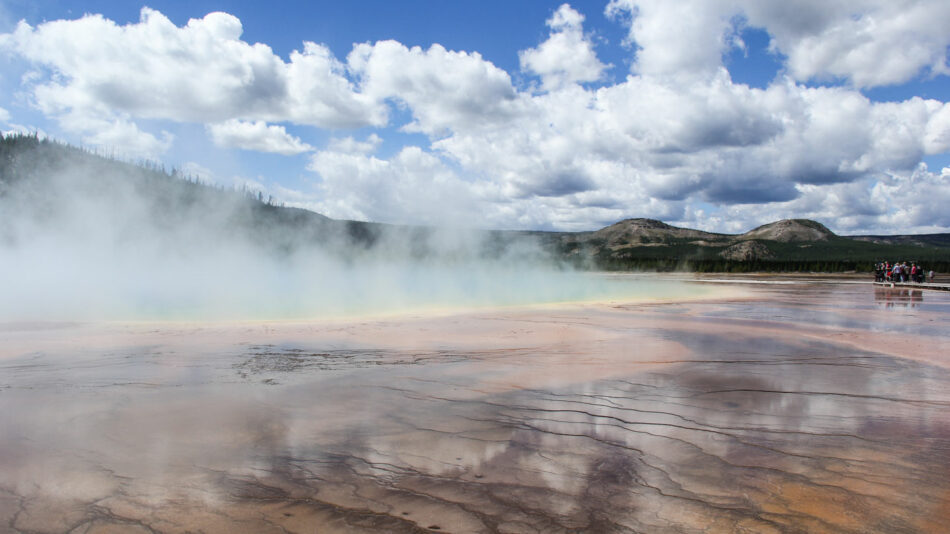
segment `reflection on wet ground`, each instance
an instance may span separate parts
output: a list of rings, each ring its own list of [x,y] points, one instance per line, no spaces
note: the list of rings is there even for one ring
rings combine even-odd
[[[893,307],[897,306],[906,307],[917,307],[923,300],[923,290],[885,288],[875,287],[875,302],[883,305],[887,307]]]
[[[498,313],[459,318],[411,319],[300,330],[220,329],[204,336],[193,329],[163,338],[168,329],[100,332],[92,327],[63,326],[60,339],[0,359],[0,532],[942,532],[950,522],[950,316],[950,295],[926,295],[912,307],[877,306],[881,299],[869,286],[803,285],[757,288],[747,300]],[[29,335],[49,335],[48,331],[7,330],[3,341],[29,348]]]

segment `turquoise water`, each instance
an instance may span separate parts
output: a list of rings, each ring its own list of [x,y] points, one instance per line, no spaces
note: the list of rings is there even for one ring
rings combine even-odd
[[[348,262],[319,253],[297,255],[281,259],[253,254],[244,247],[220,247],[207,254],[177,254],[125,247],[114,250],[97,247],[67,249],[40,245],[0,257],[0,274],[11,283],[0,303],[0,320],[239,320],[298,319],[422,313],[432,311],[549,304],[584,301],[631,301],[684,298],[712,291],[699,285],[648,275],[606,275],[561,269],[542,262],[474,260],[447,263],[372,259]]]
[[[613,275],[564,271],[484,268],[466,270],[429,268],[423,269],[355,268],[345,280],[317,277],[310,279],[274,279],[253,287],[222,293],[212,285],[189,295],[154,294],[144,290],[139,296],[138,304],[127,311],[135,316],[148,319],[275,319],[303,319],[405,314],[597,301],[614,302],[633,302],[694,297],[713,292],[712,288],[671,280],[658,280],[655,276]]]
[[[18,301],[26,305],[0,309],[0,320],[282,320],[406,314],[591,301],[626,302],[688,298],[712,292],[712,287],[673,280],[662,280],[653,275],[611,275],[536,268],[514,268],[498,265],[464,269],[418,266],[370,265],[353,267],[347,270],[267,270],[256,272],[226,272],[215,270],[205,272],[149,271],[146,276],[124,275],[76,278],[58,277],[55,284],[21,287]]]

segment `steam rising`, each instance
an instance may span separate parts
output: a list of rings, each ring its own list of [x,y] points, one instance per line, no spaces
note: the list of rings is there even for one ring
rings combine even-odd
[[[447,228],[415,228],[331,220],[310,212],[272,206],[243,194],[192,183],[160,171],[103,159],[70,148],[40,141],[33,152],[19,153],[19,172],[6,172],[0,193],[0,277],[7,282],[0,305],[0,319],[255,319],[304,318],[442,308],[526,304],[619,296],[633,288],[622,289],[609,279],[576,273],[553,260],[532,236]]]

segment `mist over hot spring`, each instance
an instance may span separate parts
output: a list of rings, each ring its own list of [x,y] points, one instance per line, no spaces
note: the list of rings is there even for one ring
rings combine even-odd
[[[158,170],[105,159],[65,146],[29,138],[5,139],[5,162],[0,199],[0,275],[8,283],[0,307],[1,319],[269,319],[319,317],[446,308],[527,304],[600,298],[631,298],[644,287],[579,272],[554,259],[530,234],[491,232],[453,227],[409,227],[332,220],[311,212],[269,205],[248,194],[197,184]],[[658,287],[653,282],[651,291],[674,291],[671,285]]]

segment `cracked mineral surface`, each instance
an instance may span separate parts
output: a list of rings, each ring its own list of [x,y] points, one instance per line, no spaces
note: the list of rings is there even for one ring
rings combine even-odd
[[[745,284],[741,296],[646,304],[595,304],[369,320],[262,323],[19,323],[0,326],[0,532],[40,533],[521,532],[882,532],[947,532],[950,512],[950,295],[877,289],[866,285],[814,280],[781,285]]]

